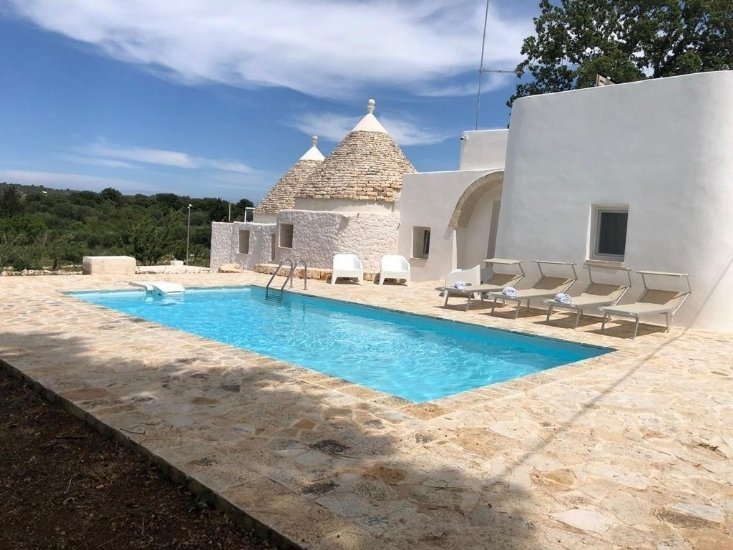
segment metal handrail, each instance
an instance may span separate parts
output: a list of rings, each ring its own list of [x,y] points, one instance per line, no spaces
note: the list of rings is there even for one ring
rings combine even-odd
[[[292,260],[288,258],[281,260],[277,267],[274,271],[271,277],[266,286],[266,294],[265,299],[267,300],[269,296],[270,287],[275,277],[278,273],[283,264],[288,263],[290,266],[290,271],[283,284],[280,289],[281,293],[279,298],[282,299],[282,293],[288,281],[291,280],[294,269],[294,264]]]
[[[308,270],[307,263],[305,259],[300,259],[295,261],[293,265],[295,265],[291,271],[290,280],[290,288],[294,287],[293,286],[293,280],[294,272],[298,266],[302,264],[304,269],[304,290],[307,290]]]

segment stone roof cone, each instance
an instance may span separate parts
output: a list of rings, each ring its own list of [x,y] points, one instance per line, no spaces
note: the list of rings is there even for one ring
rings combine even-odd
[[[299,189],[305,181],[323,161],[325,157],[317,147],[318,136],[311,136],[311,147],[300,158],[280,179],[270,190],[254,210],[255,214],[276,214],[282,210],[295,208],[295,197]]]
[[[401,190],[403,175],[416,172],[414,168],[386,130],[374,115],[375,101],[370,99],[367,106],[367,113],[353,129],[339,144],[332,153],[307,179],[297,193],[297,197],[309,199],[341,199],[374,202],[394,203]]]

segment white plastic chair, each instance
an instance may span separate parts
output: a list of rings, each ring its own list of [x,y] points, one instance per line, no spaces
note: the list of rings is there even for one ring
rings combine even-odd
[[[335,285],[337,278],[356,278],[359,284],[363,284],[363,263],[355,254],[336,254],[333,259],[333,263],[331,283]]]
[[[395,279],[397,283],[401,280],[405,280],[406,285],[410,285],[410,265],[406,258],[400,255],[384,255],[381,261],[379,285],[383,285],[384,279]]]

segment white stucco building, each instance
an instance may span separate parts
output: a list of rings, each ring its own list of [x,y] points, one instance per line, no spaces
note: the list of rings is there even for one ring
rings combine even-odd
[[[217,271],[223,264],[232,264],[247,270],[254,270],[257,265],[274,262],[277,257],[277,215],[281,210],[292,209],[295,205],[295,196],[304,182],[322,162],[325,158],[318,148],[318,138],[314,135],[311,139],[311,146],[281,178],[257,206],[254,211],[253,221],[248,223],[242,222],[225,223],[213,222],[212,227],[210,266],[213,271]]]
[[[223,264],[235,264],[249,270],[260,264],[276,263],[285,258],[307,261],[309,268],[330,269],[334,254],[353,253],[360,257],[368,274],[378,273],[382,255],[396,253],[399,221],[396,205],[402,186],[403,176],[415,172],[412,165],[374,114],[375,102],[369,99],[366,114],[325,160],[314,145],[283,177],[256,208],[253,223],[212,223],[211,269],[216,270]]]
[[[461,150],[458,170],[441,172],[416,173],[405,176],[399,204],[400,222],[398,253],[410,259],[413,280],[440,280],[452,269],[471,267],[494,255],[497,236],[508,130],[491,130],[464,132],[461,138]],[[424,246],[427,238],[429,246]]]
[[[519,287],[534,283],[533,259],[573,262],[600,261],[627,268],[689,273],[694,292],[675,318],[676,325],[733,332],[733,71],[719,71],[522,98],[514,103],[510,130],[464,132],[458,170],[417,174],[370,111],[329,157],[305,179],[295,196],[293,209],[281,209],[267,231],[276,232],[276,247],[262,236],[259,256],[245,259],[231,254],[225,260],[249,267],[250,263],[288,256],[307,258],[311,266],[328,267],[334,253],[352,252],[362,256],[368,270],[377,270],[381,254],[398,253],[410,259],[413,280],[441,280],[450,269],[471,267],[492,256],[522,259],[528,275]],[[378,179],[379,185],[362,185],[374,172],[373,165],[352,172],[353,166],[379,156],[389,158],[388,178]],[[212,239],[212,266],[215,270],[214,242],[228,224],[214,224]],[[623,302],[637,299],[642,287],[638,278]],[[238,229],[234,226],[222,241],[232,250]],[[581,278],[570,294],[581,290],[586,282]],[[362,154],[374,146],[377,156]]]
[[[566,260],[581,263],[588,258],[609,259],[634,270],[646,269],[689,273],[694,291],[676,317],[675,324],[708,329],[733,331],[733,71],[703,73],[523,98],[514,104],[507,148],[506,165],[496,252],[499,256]],[[624,301],[634,301],[641,289],[639,279]],[[623,237],[623,248],[612,241]]]

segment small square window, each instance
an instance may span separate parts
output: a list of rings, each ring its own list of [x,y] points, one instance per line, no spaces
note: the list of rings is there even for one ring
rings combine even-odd
[[[428,258],[430,247],[430,235],[431,231],[430,228],[422,227],[413,227],[413,247],[412,258]]]
[[[279,229],[279,246],[282,248],[293,248],[293,240],[294,226],[291,224],[280,224]]]
[[[241,254],[249,254],[250,242],[250,230],[239,230],[239,243],[238,252]]]
[[[618,261],[624,261],[628,218],[628,209],[595,207],[593,214],[592,242],[591,259]]]

